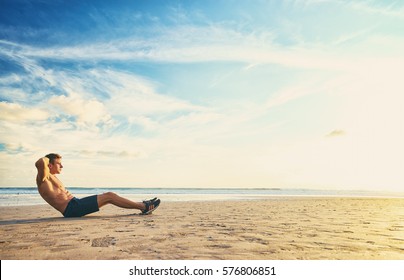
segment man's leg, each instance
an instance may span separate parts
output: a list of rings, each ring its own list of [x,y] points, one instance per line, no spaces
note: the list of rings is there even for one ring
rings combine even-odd
[[[122,208],[133,209],[145,210],[146,207],[144,203],[140,202],[135,202],[122,197],[112,192],[108,192],[97,196],[97,200],[99,208],[107,204],[112,204],[114,205]]]

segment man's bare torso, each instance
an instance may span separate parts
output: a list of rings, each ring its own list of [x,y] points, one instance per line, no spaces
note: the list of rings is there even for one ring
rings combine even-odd
[[[42,162],[38,161],[36,165],[38,169],[38,173],[37,180],[38,191],[44,200],[56,209],[62,213],[65,211],[66,207],[69,202],[73,197],[65,188],[62,182],[54,175],[49,173],[49,170],[46,164],[46,160],[42,160]]]

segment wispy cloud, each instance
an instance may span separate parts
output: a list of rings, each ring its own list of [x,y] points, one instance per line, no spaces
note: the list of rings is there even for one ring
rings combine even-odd
[[[404,18],[403,13],[404,7],[400,1],[393,0],[387,1],[382,1],[362,0],[358,1],[340,0],[293,0],[294,5],[305,7],[313,6],[326,5],[334,5],[337,7],[344,7],[350,10],[357,11],[361,13],[366,13],[366,14],[383,16],[397,18]]]
[[[373,15],[384,16],[396,18],[404,19],[404,7],[401,2],[397,1],[386,1],[388,2],[380,1],[348,1],[345,3],[348,7],[360,12],[364,12]]]
[[[329,137],[338,137],[343,136],[347,133],[343,130],[337,129],[338,130],[334,130],[327,134],[326,136]]]

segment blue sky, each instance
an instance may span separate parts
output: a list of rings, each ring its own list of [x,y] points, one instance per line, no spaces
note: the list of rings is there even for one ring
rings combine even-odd
[[[50,152],[62,153],[65,167],[61,180],[71,186],[196,187],[294,187],[381,190],[402,190],[404,184],[403,165],[404,119],[402,74],[404,70],[404,4],[400,1],[343,1],[321,0],[269,1],[8,1],[1,0],[0,8],[0,186],[25,186],[33,184],[35,175],[33,164],[36,159]]]

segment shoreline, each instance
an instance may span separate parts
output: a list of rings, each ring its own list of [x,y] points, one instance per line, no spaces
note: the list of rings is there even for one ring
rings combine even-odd
[[[120,259],[157,260],[176,260],[180,259],[193,260],[256,260],[261,259],[284,260],[351,260],[355,259],[368,260],[404,260],[404,198],[307,197],[272,197],[268,199],[214,201],[162,202],[161,206],[152,215],[142,216],[136,210],[122,209],[109,205],[101,208],[99,212],[80,218],[65,218],[49,205],[21,206],[0,206],[0,259],[5,260],[37,259],[110,260]]]
[[[404,195],[342,195],[325,195],[321,194],[303,195],[298,194],[282,195],[265,194],[261,195],[251,194],[201,194],[151,194],[125,194],[117,193],[120,195],[134,201],[140,201],[148,199],[148,198],[157,196],[165,202],[213,202],[236,201],[267,200],[286,199],[291,198],[295,199],[316,198],[320,199],[323,198],[332,198],[341,199],[339,198],[356,199],[404,199]],[[6,195],[0,196],[0,209],[3,207],[10,207],[41,206],[48,205],[40,196],[39,194],[29,195],[28,199],[22,196],[28,196],[22,193],[20,199],[12,199],[9,202]],[[94,195],[95,193],[88,193],[76,195],[74,196],[78,198]]]
[[[216,201],[264,199],[270,199],[282,197],[295,197],[299,198],[310,197],[314,197],[319,198],[324,197],[339,198],[343,197],[350,198],[404,198],[404,192],[380,191],[348,190],[329,190],[307,189],[297,188],[293,189],[269,188],[138,188],[118,187],[114,188],[98,187],[93,188],[85,187],[72,187],[68,189],[73,195],[79,198],[91,195],[112,191],[126,198],[136,201],[145,200],[156,196],[167,202],[171,201],[184,202],[190,202],[201,201],[205,202]],[[0,187],[0,207],[5,206],[23,206],[42,205],[46,204],[39,195],[36,187]]]

